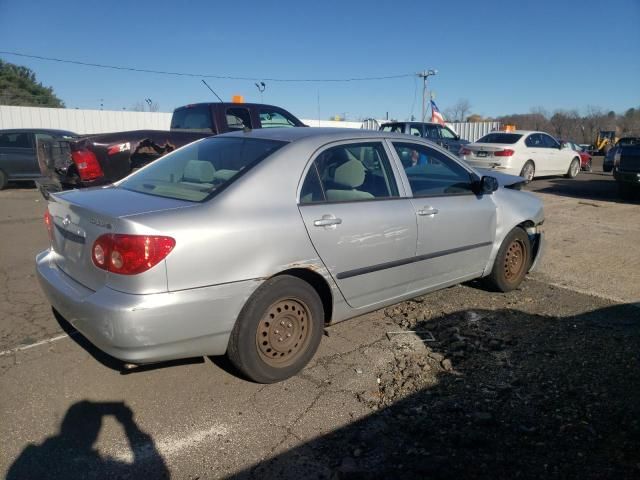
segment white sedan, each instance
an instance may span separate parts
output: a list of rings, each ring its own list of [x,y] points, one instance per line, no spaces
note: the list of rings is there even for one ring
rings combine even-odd
[[[515,130],[511,132],[492,132],[482,137],[476,142],[462,146],[458,154],[464,161],[476,168],[493,169],[510,174],[522,176],[528,181],[537,176],[564,175],[568,178],[573,178],[580,172],[580,161],[579,154],[569,149],[562,149],[560,144],[552,137],[544,132]]]

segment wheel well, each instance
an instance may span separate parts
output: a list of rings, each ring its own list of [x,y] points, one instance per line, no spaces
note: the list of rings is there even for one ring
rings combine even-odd
[[[290,275],[298,278],[306,282],[313,287],[318,294],[322,302],[324,311],[325,323],[327,324],[331,321],[333,308],[333,298],[330,286],[329,286],[323,276],[311,270],[303,268],[295,268],[280,272],[275,276],[282,275]]]

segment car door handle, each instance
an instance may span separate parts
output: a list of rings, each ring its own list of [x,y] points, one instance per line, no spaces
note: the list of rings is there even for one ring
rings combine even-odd
[[[417,214],[421,216],[431,216],[439,213],[439,210],[435,208],[431,207],[424,207],[424,208],[417,211]]]
[[[329,215],[323,215],[322,219],[318,219],[314,220],[314,226],[319,227],[329,227],[333,226],[334,227],[342,223],[342,219],[334,217],[335,216]]]

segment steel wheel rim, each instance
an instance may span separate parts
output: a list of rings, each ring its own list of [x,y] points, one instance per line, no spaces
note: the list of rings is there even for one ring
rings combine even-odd
[[[260,320],[256,334],[256,342],[259,354],[262,360],[267,364],[274,367],[283,367],[292,363],[305,351],[310,339],[313,320],[309,308],[300,300],[290,298],[279,300],[270,306]]]
[[[512,282],[520,276],[525,267],[525,255],[526,249],[523,242],[520,240],[514,240],[507,249],[504,264],[504,269],[505,279],[510,282]]]

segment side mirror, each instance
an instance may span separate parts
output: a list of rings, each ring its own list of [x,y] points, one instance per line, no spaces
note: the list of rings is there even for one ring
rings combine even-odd
[[[486,194],[490,194],[494,192],[499,188],[499,184],[497,178],[490,176],[483,176],[476,184],[475,193],[479,195]]]

